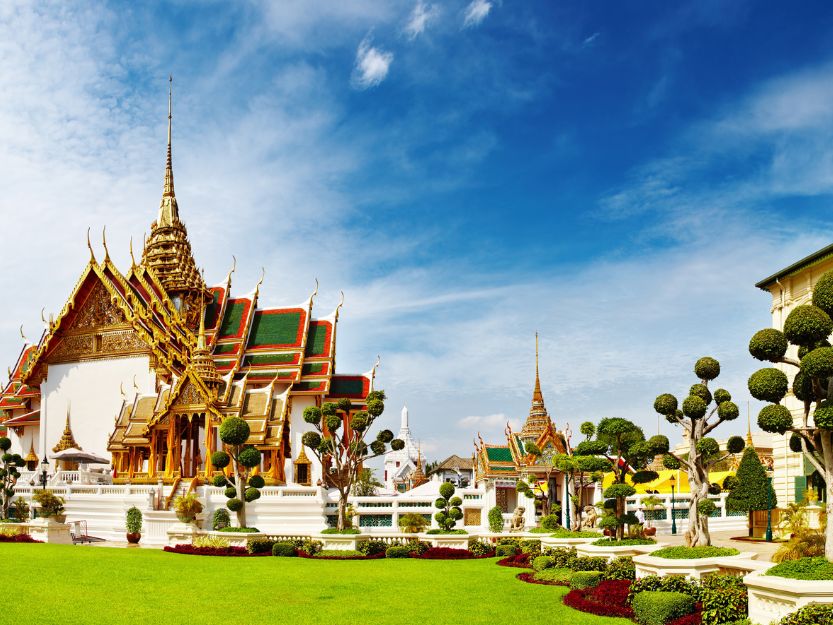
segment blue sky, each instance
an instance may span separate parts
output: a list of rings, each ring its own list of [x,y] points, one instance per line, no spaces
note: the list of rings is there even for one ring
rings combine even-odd
[[[19,323],[31,339],[40,333],[40,310],[59,311],[87,258],[85,234],[107,226],[111,255],[126,269],[130,236],[137,246],[158,208],[164,158],[167,75],[174,74],[174,169],[180,210],[209,282],[220,281],[237,255],[234,291],[249,292],[266,266],[262,304],[297,304],[321,281],[318,312],[327,314],[343,288],[347,298],[339,326],[338,371],[365,371],[382,355],[379,383],[391,397],[385,419],[393,426],[404,402],[428,458],[470,454],[474,434],[498,442],[507,419],[518,427],[528,411],[534,370],[534,332],[541,332],[541,385],[556,426],[609,416],[631,417],[654,432],[653,398],[661,392],[685,393],[695,358],[711,353],[724,363],[720,382],[745,405],[747,376],[758,366],[745,351],[750,333],[769,324],[769,298],[753,282],[830,242],[827,225],[833,178],[833,14],[827,3],[730,2],[358,1],[349,2],[267,2],[79,3],[4,2],[0,9],[0,210],[5,218],[0,284],[7,296],[0,325],[0,351],[11,364],[19,348]],[[745,429],[746,421],[722,429],[725,436]]]

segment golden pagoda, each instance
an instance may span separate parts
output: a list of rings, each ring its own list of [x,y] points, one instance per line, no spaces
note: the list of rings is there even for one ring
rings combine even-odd
[[[535,339],[536,343],[535,360],[535,383],[533,392],[532,403],[529,414],[523,427],[520,433],[520,437],[523,441],[530,442],[534,442],[538,440],[543,433],[553,426],[545,406],[540,384],[539,373],[539,360],[538,335],[536,331]]]

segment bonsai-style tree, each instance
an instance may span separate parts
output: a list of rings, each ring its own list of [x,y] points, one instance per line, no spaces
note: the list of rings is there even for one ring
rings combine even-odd
[[[732,487],[726,499],[727,510],[731,512],[749,512],[749,535],[753,534],[751,513],[756,510],[765,510],[777,507],[776,494],[756,451],[752,448],[746,448],[744,452],[736,474],[736,480],[731,483]]]
[[[719,388],[712,394],[707,385],[720,375],[720,363],[713,358],[706,356],[697,360],[694,366],[694,372],[700,382],[690,387],[688,396],[682,403],[682,411],[678,407],[678,400],[674,395],[666,393],[658,396],[654,403],[654,409],[673,425],[681,427],[687,436],[689,443],[687,454],[678,456],[670,453],[665,456],[665,466],[669,469],[683,468],[687,473],[690,489],[688,530],[685,535],[686,543],[691,546],[711,545],[708,527],[709,505],[704,505],[710,492],[720,492],[718,488],[708,482],[709,468],[744,449],[745,443],[741,437],[735,436],[728,440],[726,453],[722,453],[718,442],[707,435],[724,422],[736,419],[740,413],[737,405],[731,401],[730,392]]]
[[[11,446],[11,440],[6,437],[0,437],[0,451],[2,451],[2,456],[0,456],[0,490],[0,510],[3,519],[8,518],[10,505],[15,494],[14,488],[20,475],[18,468],[25,466],[25,462],[19,454],[13,454],[7,453]]]
[[[358,476],[353,486],[352,493],[355,496],[375,496],[377,493],[377,489],[383,487],[384,485],[376,479],[372,469],[368,468],[362,468],[359,472]]]
[[[803,403],[803,410],[795,419],[787,407],[779,403],[787,394],[789,387],[788,377],[782,370],[774,367],[764,368],[752,374],[748,382],[750,392],[755,398],[771,403],[760,410],[757,423],[764,431],[782,434],[791,433],[789,444],[793,452],[802,452],[823,478],[826,485],[827,499],[826,510],[828,519],[833,518],[833,382],[833,349],[828,340],[833,330],[833,271],[827,271],[813,287],[812,303],[795,307],[784,322],[783,332],[770,328],[759,331],[750,340],[749,351],[756,359],[784,365],[795,374],[792,383],[792,392],[796,399]],[[833,562],[833,522],[828,522],[825,537],[825,557]]]
[[[504,524],[502,509],[499,506],[495,506],[488,511],[488,519],[490,531],[496,533],[502,532]]]
[[[567,482],[567,489],[571,503],[570,510],[570,527],[577,530],[581,527],[583,511],[580,506],[585,488],[602,479],[602,473],[609,469],[610,464],[607,458],[593,455],[583,455],[576,453],[572,449],[568,449],[568,453],[554,455],[553,460],[554,467],[563,473]],[[580,432],[585,436],[585,440],[590,440],[595,433],[595,425],[590,422],[585,422],[580,427]]]
[[[64,499],[55,495],[51,490],[38,490],[33,496],[33,501],[38,504],[38,516],[44,518],[57,517],[64,513]]]
[[[638,521],[634,513],[626,513],[626,499],[636,493],[635,488],[626,482],[628,475],[633,484],[647,483],[658,478],[656,471],[647,470],[647,466],[656,454],[668,454],[669,444],[667,437],[657,435],[646,441],[642,429],[633,423],[623,418],[603,418],[595,431],[596,438],[583,441],[576,446],[575,453],[580,455],[602,456],[607,462],[606,472],[613,472],[613,483],[602,493],[608,500],[603,508],[605,513],[598,526],[613,531],[616,540],[624,539],[624,525],[636,525]],[[591,427],[582,426],[582,432],[592,432]]]
[[[461,508],[463,502],[460,497],[454,496],[455,488],[453,484],[449,482],[445,482],[439,487],[440,497],[435,500],[435,506],[439,511],[433,516],[442,530],[448,532],[453,530],[457,520],[461,519],[463,515]]]
[[[251,431],[245,420],[239,417],[228,417],[221,424],[219,430],[220,438],[227,450],[214,452],[211,457],[211,462],[216,468],[223,469],[231,465],[231,475],[224,472],[213,477],[213,485],[225,488],[225,494],[228,499],[226,505],[229,510],[236,513],[239,527],[246,528],[246,503],[260,498],[260,490],[265,484],[264,478],[257,474],[252,474],[252,469],[259,466],[261,459],[261,452],[254,447],[246,444]]]
[[[405,513],[399,517],[399,525],[401,530],[406,533],[418,533],[425,530],[429,526],[429,522],[422,514],[414,513]]]
[[[316,429],[303,434],[302,443],[317,457],[325,471],[330,470],[325,480],[339,492],[337,530],[343,530],[350,526],[347,515],[348,497],[361,469],[367,461],[385,454],[389,443],[391,449],[400,450],[404,448],[404,441],[395,438],[391,430],[382,430],[377,433],[375,440],[368,444],[365,440],[369,430],[377,418],[383,413],[385,394],[382,390],[369,392],[366,401],[366,410],[361,410],[351,415],[352,405],[349,399],[341,399],[337,404],[329,402],[320,407],[314,406],[307,407],[303,414],[305,421]],[[345,430],[340,436],[339,431],[343,426]]]
[[[551,464],[546,467],[544,479],[534,483],[521,479],[516,483],[516,491],[535,501],[540,507],[542,517],[546,517],[553,513],[550,499],[551,495],[545,485],[549,485],[549,480],[554,469]],[[525,444],[524,448],[527,454],[537,459],[541,457],[542,451],[536,444],[531,442]]]

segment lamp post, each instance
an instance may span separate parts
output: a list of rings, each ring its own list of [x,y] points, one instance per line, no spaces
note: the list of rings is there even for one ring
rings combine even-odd
[[[44,458],[41,463],[41,468],[40,483],[43,489],[45,490],[47,482],[49,464],[46,458]]]
[[[767,501],[767,525],[765,539],[767,542],[771,542],[773,538],[772,534],[771,515],[772,510],[771,507],[771,497],[770,493],[771,487],[771,483],[768,479],[766,487]]]
[[[675,513],[675,490],[676,480],[674,476],[672,475],[669,481],[670,481],[672,497],[671,498],[671,517],[672,521],[671,534],[676,535],[677,531]]]

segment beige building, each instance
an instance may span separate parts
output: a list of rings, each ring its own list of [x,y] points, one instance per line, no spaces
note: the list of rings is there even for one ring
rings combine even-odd
[[[757,287],[770,293],[772,297],[771,313],[772,317],[772,327],[782,330],[785,319],[796,306],[811,303],[813,287],[822,275],[833,268],[833,244],[822,249],[762,280],[756,284]],[[783,507],[787,503],[802,499],[808,486],[808,481],[814,469],[801,453],[793,453],[789,447],[789,435],[771,434],[774,466],[773,484],[777,494],[779,507]],[[804,405],[796,399],[790,390],[782,402],[792,411],[795,424],[800,424]],[[797,368],[780,364],[776,365],[787,374],[791,384]],[[797,358],[797,348],[792,345],[786,355]]]

